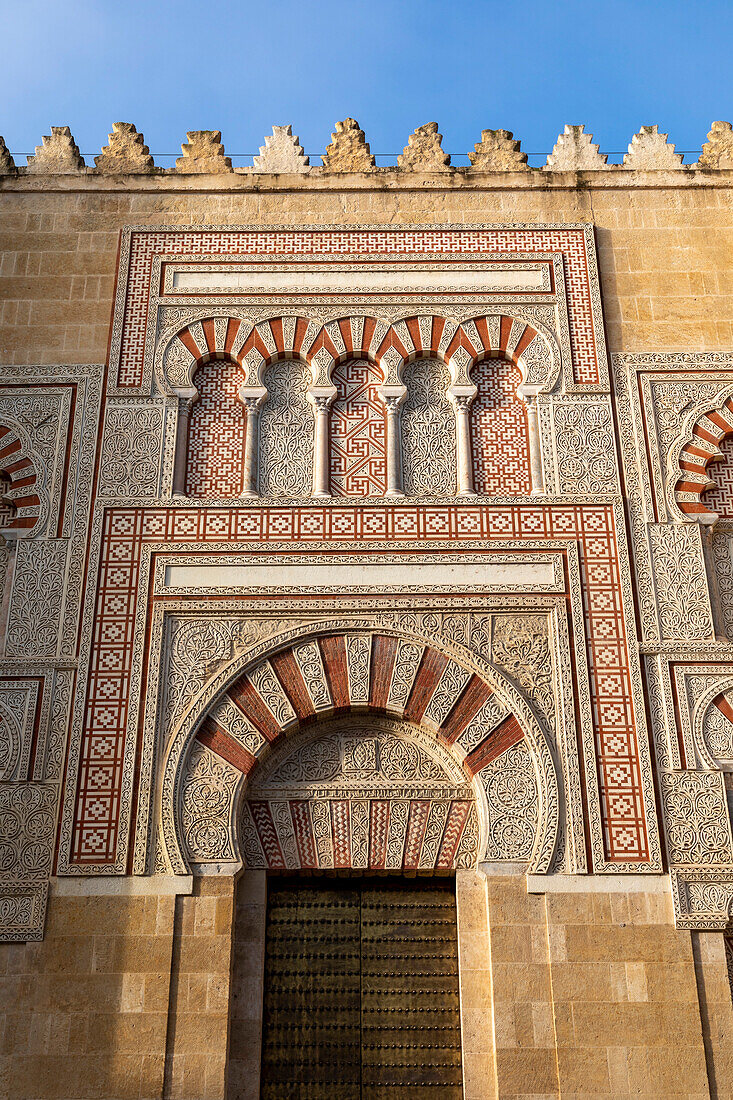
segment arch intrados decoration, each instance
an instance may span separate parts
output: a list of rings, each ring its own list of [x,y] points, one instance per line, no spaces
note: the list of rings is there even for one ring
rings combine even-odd
[[[191,389],[193,374],[198,364],[214,358],[230,357],[243,367],[246,387],[262,386],[262,371],[271,362],[286,359],[304,360],[312,370],[314,384],[327,384],[336,364],[356,357],[380,365],[385,360],[385,377],[390,384],[399,384],[403,364],[419,358],[433,358],[453,366],[454,382],[461,382],[480,357],[506,357],[520,367],[523,383],[549,390],[559,374],[560,358],[555,338],[537,322],[502,312],[466,318],[460,322],[434,314],[413,314],[392,323],[366,314],[342,317],[321,324],[299,314],[284,315],[259,321],[254,325],[232,316],[207,316],[191,322],[171,335],[160,351],[161,383],[164,389],[181,394]]]
[[[718,514],[708,507],[702,499],[704,493],[715,486],[716,482],[710,475],[710,468],[725,458],[719,444],[733,436],[733,393],[718,406],[696,417],[690,430],[686,433],[674,459],[678,474],[674,483],[674,502],[684,516],[704,524],[713,524],[718,518]]]
[[[484,806],[481,785],[476,779],[480,771],[510,747],[524,740],[531,755],[539,801],[537,828],[528,869],[541,873],[549,868],[556,848],[559,826],[559,794],[556,770],[542,727],[525,699],[497,669],[456,643],[443,643],[436,649],[433,639],[413,631],[349,622],[334,622],[316,629],[309,623],[260,644],[228,663],[201,693],[177,727],[167,751],[163,769],[160,816],[166,858],[174,873],[187,873],[180,814],[182,787],[187,757],[195,741],[205,744],[247,777],[252,773],[262,752],[289,732],[331,713],[367,713],[400,717],[387,695],[383,704],[372,698],[372,656],[365,665],[369,695],[359,702],[352,695],[349,657],[344,657],[349,695],[348,705],[329,704],[317,706],[303,673],[304,649],[321,667],[320,678],[335,694],[339,676],[330,666],[335,659],[324,645],[338,648],[341,640],[344,654],[353,646],[352,638],[368,639],[369,651],[379,637],[392,653],[390,671],[395,667],[401,648],[411,646],[419,652],[419,665],[414,669],[403,711],[407,718],[455,755],[472,782],[479,806]],[[225,742],[208,719],[232,691],[238,696],[234,704],[253,726],[259,739],[255,752],[234,736]],[[484,708],[492,696],[502,712],[479,738],[481,723],[492,708]],[[267,705],[262,698],[263,676],[281,700]],[[432,721],[428,712],[437,696],[446,711],[440,722]],[[480,724],[467,749],[461,744],[472,722]],[[417,689],[422,710],[416,721],[411,701]],[[451,701],[443,691],[452,677],[457,688]],[[381,681],[381,692],[390,692],[392,679]],[[311,698],[311,709],[305,714],[305,693]],[[373,666],[383,668],[386,664],[375,657]],[[423,661],[431,673],[422,673]],[[345,689],[342,671],[340,692]],[[239,783],[239,798],[245,784]]]
[[[47,496],[37,474],[43,467],[33,450],[28,436],[19,424],[0,422],[0,472],[7,480],[7,490],[2,493],[2,499],[13,508],[14,512],[8,525],[1,528],[3,537],[17,539],[32,537],[42,529],[48,512]]]

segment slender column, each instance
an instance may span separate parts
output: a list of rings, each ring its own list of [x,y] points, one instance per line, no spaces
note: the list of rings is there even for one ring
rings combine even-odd
[[[541,494],[545,491],[541,451],[539,426],[536,396],[527,399],[527,412],[530,470],[532,490],[531,494]]]
[[[389,397],[385,399],[386,413],[386,496],[403,496],[400,427],[400,418],[399,407],[401,398]]]
[[[531,494],[541,494],[545,491],[537,401],[537,397],[540,387],[533,385],[519,385],[517,393],[525,404],[527,419],[531,490]]]
[[[472,396],[453,396],[454,411],[456,419],[457,486],[457,495],[475,495],[474,490],[473,467],[470,426],[470,408],[473,400]]]
[[[319,388],[308,391],[308,399],[314,407],[315,424],[314,437],[313,490],[311,494],[315,497],[330,497],[330,463],[329,447],[330,407],[336,395],[336,388]]]
[[[718,517],[716,513],[709,516],[700,515],[696,517],[701,529],[701,540],[714,628],[716,641],[728,642],[732,640],[727,636],[718,576],[714,552],[714,532]]]
[[[259,449],[259,420],[260,410],[266,396],[266,390],[259,387],[242,387],[239,392],[239,396],[246,409],[246,425],[243,482],[243,496],[258,496]]]
[[[186,481],[188,457],[188,446],[189,422],[192,405],[197,393],[194,389],[194,397],[188,396],[179,396],[174,459],[174,470],[172,490],[174,495],[186,495]]]
[[[385,496],[403,496],[401,436],[400,427],[400,407],[406,396],[406,387],[399,385],[382,386],[378,391],[378,395],[385,406],[385,449],[386,483]]]

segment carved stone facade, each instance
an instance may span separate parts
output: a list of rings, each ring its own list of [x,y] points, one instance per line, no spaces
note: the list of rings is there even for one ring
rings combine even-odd
[[[733,333],[722,290],[716,329],[697,328],[697,298],[680,330],[635,323],[664,280],[636,286],[633,307],[600,275],[633,248],[653,249],[642,225],[616,239],[630,202],[653,206],[660,192],[723,231],[730,190],[729,127],[715,123],[698,169],[684,164],[655,126],[639,131],[622,166],[608,165],[582,126],[566,127],[544,169],[533,169],[508,130],[485,130],[468,169],[451,168],[435,123],[416,129],[391,176],[376,167],[363,131],[352,118],[338,124],[321,168],[311,165],[291,127],[276,126],[250,171],[233,168],[217,131],[191,132],[169,187],[133,126],[117,123],[95,170],[84,166],[68,129],[57,127],[22,173],[0,152],[1,206],[17,217],[30,201],[75,225],[77,198],[106,238],[110,213],[96,202],[123,172],[145,217],[126,211],[104,256],[109,284],[93,352],[70,310],[64,340],[24,351],[14,328],[0,370],[0,626],[0,937],[19,953],[10,972],[39,983],[67,919],[71,966],[125,971],[109,1002],[159,1016],[151,1063],[161,1080],[140,1094],[179,1097],[201,1068],[185,1069],[185,998],[230,1004],[232,928],[262,904],[233,897],[274,875],[446,875],[457,883],[465,1096],[583,1094],[570,1069],[600,1043],[590,1007],[605,997],[599,1095],[643,1095],[636,1072],[629,1029],[685,1035],[684,1094],[702,1096],[732,1020],[712,1023],[710,974],[723,981],[733,924]],[[154,1013],[128,959],[154,936],[160,1003]],[[202,981],[184,979],[192,939],[229,938]],[[505,187],[517,224],[475,224],[471,210]],[[332,213],[312,222],[302,214],[315,197]],[[80,366],[58,363],[60,346],[79,348]],[[452,221],[433,225],[435,191]],[[43,1032],[47,1046],[70,1030],[55,1022]],[[533,969],[530,997],[511,966]],[[703,285],[723,286],[721,258]],[[363,225],[365,203],[387,215]],[[119,1095],[119,1083],[107,1076],[101,1094]],[[573,1041],[556,1024],[573,1016]],[[224,1099],[223,1075],[206,1092]],[[663,1002],[666,1025],[648,1007]]]

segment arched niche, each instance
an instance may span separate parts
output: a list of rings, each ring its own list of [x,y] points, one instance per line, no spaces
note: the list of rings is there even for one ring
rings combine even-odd
[[[386,440],[384,403],[380,400],[379,389],[384,380],[384,371],[377,365],[362,357],[351,357],[334,365],[330,379],[337,391],[331,407],[330,426],[330,487],[333,496],[383,496],[386,490]]]
[[[401,413],[403,472],[404,491],[407,496],[453,496],[456,490],[456,427],[455,418],[448,396],[450,377],[448,369],[442,361],[432,358],[420,358],[407,363],[402,369],[402,379],[407,391]]]
[[[304,498],[311,494],[314,447],[314,423],[313,408],[307,396],[312,374],[305,363],[296,359],[285,359],[270,363],[263,372],[262,377],[266,393],[259,416],[259,494],[264,497]]]
[[[242,496],[244,489],[244,468],[246,433],[246,410],[239,397],[239,391],[245,378],[241,366],[228,355],[223,354],[198,365],[192,376],[195,395],[191,402],[187,429],[185,494],[199,498],[209,496],[230,498]]]

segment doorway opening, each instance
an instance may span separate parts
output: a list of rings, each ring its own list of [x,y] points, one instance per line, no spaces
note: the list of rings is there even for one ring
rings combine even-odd
[[[458,1100],[463,1097],[455,883],[453,878],[339,878],[328,876],[294,879],[276,876],[269,878],[266,919],[261,1085],[260,1100],[332,1100],[380,1100],[389,1096],[395,1100]]]

